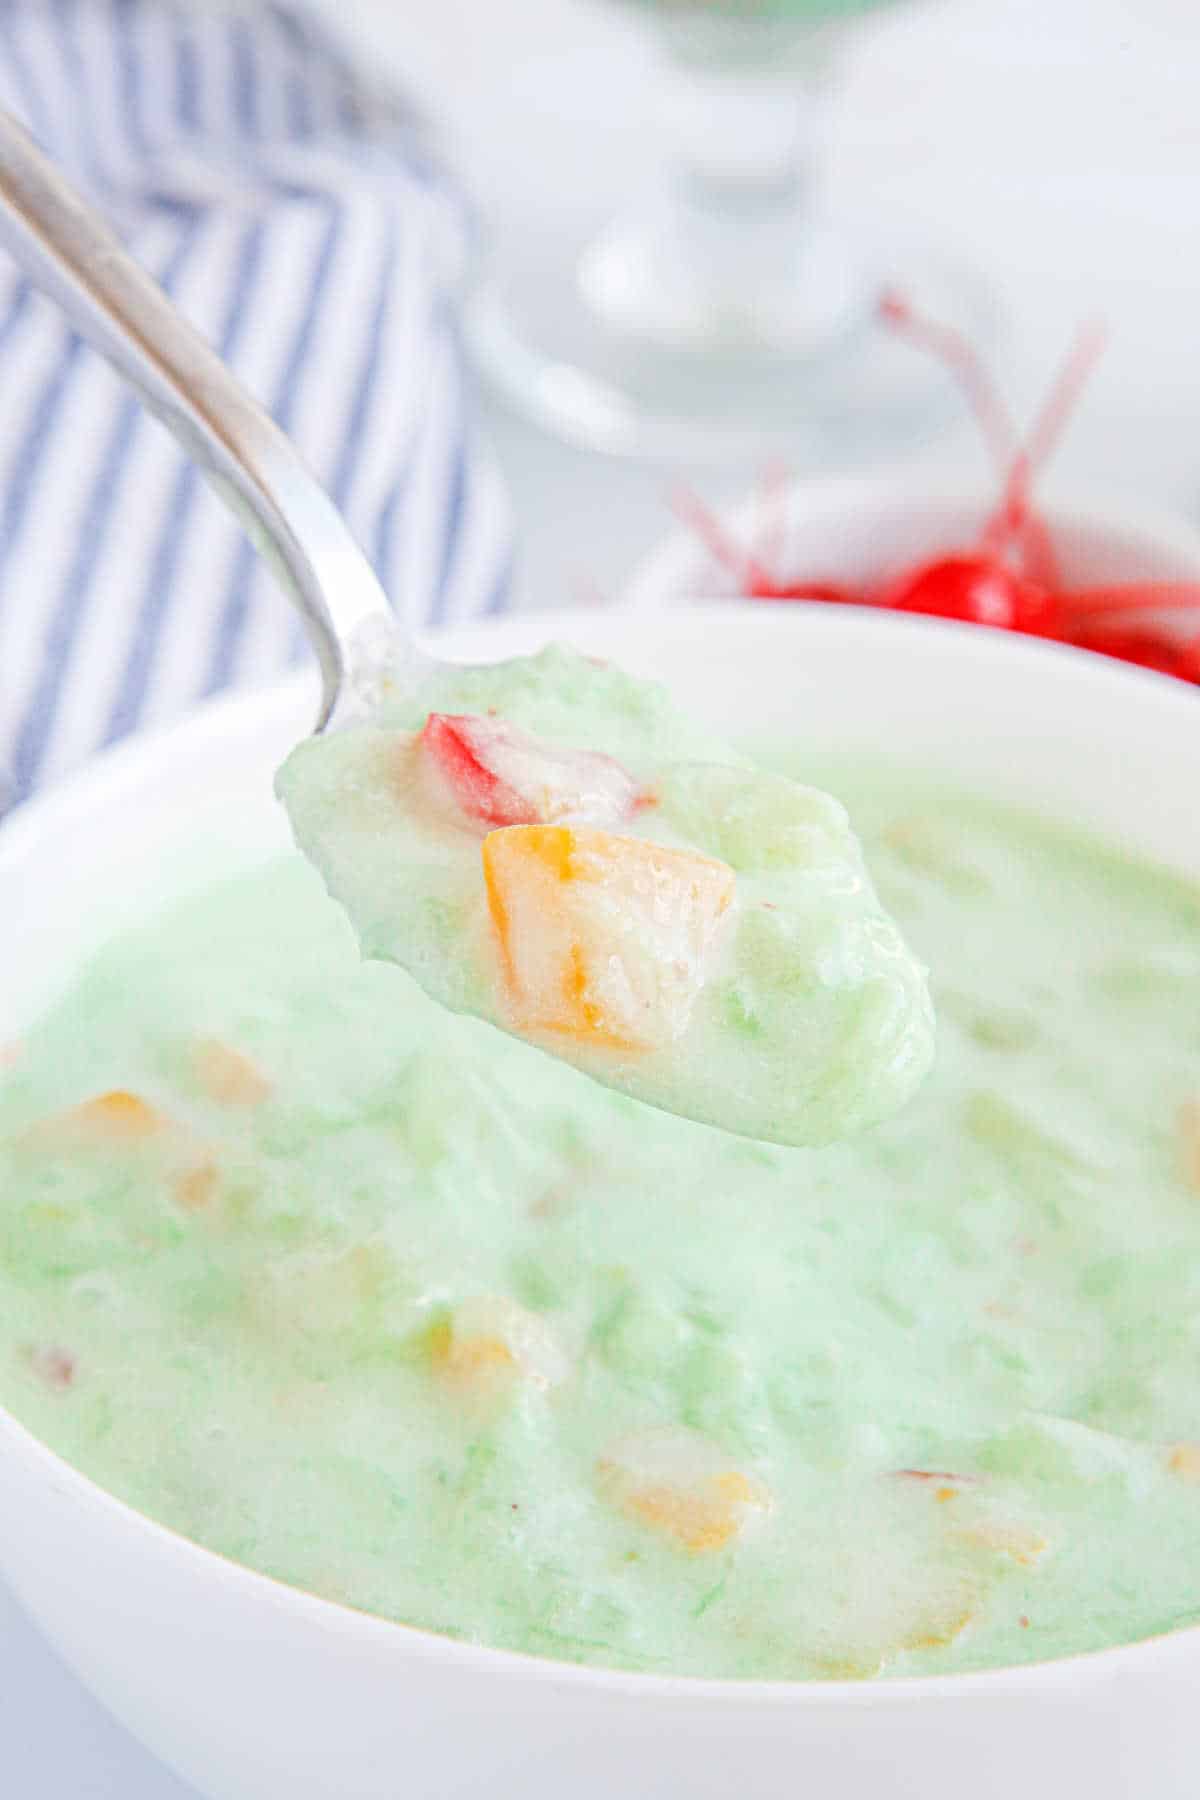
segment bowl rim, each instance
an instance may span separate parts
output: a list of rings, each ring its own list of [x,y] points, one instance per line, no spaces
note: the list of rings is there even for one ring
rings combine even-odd
[[[783,515],[795,528],[803,506],[823,516],[889,511],[907,502],[925,509],[976,510],[983,517],[993,503],[984,478],[942,477],[923,481],[912,473],[892,471],[859,475],[845,474],[809,479],[798,477],[784,483],[778,496]],[[1050,525],[1102,529],[1144,541],[1146,547],[1175,555],[1200,578],[1200,524],[1193,524],[1185,511],[1125,491],[1082,482],[1047,481],[1037,509]],[[677,521],[636,564],[620,591],[618,604],[653,610],[708,602],[703,586],[689,592],[686,585],[693,571],[711,561],[696,536]],[[760,501],[754,490],[712,504],[713,513],[738,541],[750,544]],[[711,596],[738,600],[744,596]]]
[[[1152,1656],[1189,1659],[1200,1636],[1200,1624],[1173,1628],[1122,1644],[1047,1659],[947,1674],[870,1677],[857,1679],[729,1678],[665,1674],[566,1661],[460,1639],[321,1596],[237,1561],[144,1514],[73,1466],[0,1404],[0,1458],[20,1457],[52,1488],[78,1507],[98,1511],[130,1532],[147,1534],[163,1553],[193,1565],[202,1576],[244,1593],[328,1636],[355,1639],[386,1654],[430,1657],[466,1674],[583,1689],[647,1705],[667,1700],[710,1706],[879,1708],[946,1700],[989,1699],[1092,1680],[1120,1679],[1133,1665],[1144,1671]],[[926,643],[927,654],[1005,660],[1012,665],[1058,663],[1066,677],[1119,692],[1134,686],[1171,709],[1190,707],[1200,737],[1200,698],[1176,679],[1064,645],[956,622],[860,607],[763,609],[749,613],[736,598],[657,615],[655,624],[668,630],[706,624],[759,632],[873,639],[901,632]],[[158,765],[158,751],[189,750],[231,730],[252,734],[251,718],[292,722],[317,684],[307,670],[280,680],[207,699],[174,721],[141,731],[101,752],[72,774],[13,809],[0,824],[0,879],[38,851],[39,839],[97,804],[110,807]],[[605,635],[610,621],[625,629],[639,622],[639,609],[626,605],[591,614],[562,610],[506,616],[444,628],[421,639],[434,652],[448,646],[464,663],[487,657],[497,636],[505,640],[505,654],[519,654],[562,637]]]

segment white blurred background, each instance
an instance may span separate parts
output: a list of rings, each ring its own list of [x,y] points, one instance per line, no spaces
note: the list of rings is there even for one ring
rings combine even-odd
[[[820,130],[826,147],[825,174],[834,207],[902,216],[968,256],[996,279],[1008,314],[997,358],[1007,392],[1027,411],[1045,391],[1076,323],[1098,313],[1111,323],[1112,341],[1046,483],[1094,480],[1200,513],[1200,0],[920,0],[872,15],[850,30]],[[603,214],[636,186],[654,148],[655,40],[625,8],[585,0],[318,0],[315,9],[419,95],[496,230],[516,211],[541,217],[549,234],[572,212]],[[513,494],[520,537],[519,592],[522,604],[550,605],[598,591],[612,597],[630,566],[668,527],[668,471],[569,450],[490,401],[483,402]],[[961,429],[920,452],[924,465],[987,476],[976,435]],[[756,470],[744,465],[694,470],[698,486],[717,499],[750,485]]]

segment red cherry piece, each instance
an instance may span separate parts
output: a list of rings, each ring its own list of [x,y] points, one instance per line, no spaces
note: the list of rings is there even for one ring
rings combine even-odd
[[[1089,650],[1157,672],[1200,683],[1200,659],[1197,655],[1197,646],[1145,629],[1116,629],[1105,632],[1092,632],[1073,640]]]
[[[639,789],[633,777],[613,758],[597,752],[570,749],[541,741],[499,717],[430,714],[418,741],[458,812],[489,829],[518,825],[548,824],[570,816],[612,826],[631,816],[639,800]]]
[[[1030,631],[1040,629],[1049,618],[1051,597],[1035,585],[1024,580],[1002,562],[985,556],[961,553],[937,559],[903,575],[881,593],[880,604],[893,609],[988,625],[1003,629]]]
[[[422,747],[449,782],[462,809],[473,818],[490,827],[537,823],[537,814],[528,802],[495,772],[486,758],[497,728],[488,721],[472,717],[434,714],[429,715],[420,737]]]

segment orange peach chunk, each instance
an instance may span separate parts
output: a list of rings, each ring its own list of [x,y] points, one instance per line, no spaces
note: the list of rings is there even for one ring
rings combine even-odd
[[[145,1142],[170,1128],[171,1122],[167,1115],[138,1095],[126,1090],[110,1090],[45,1118],[31,1128],[23,1140],[28,1147],[44,1151],[60,1148],[84,1149],[126,1146]]]
[[[588,1044],[627,1051],[647,1049],[682,1035],[706,978],[735,889],[735,875],[726,865],[697,855],[593,829],[556,826],[514,826],[489,833],[481,846],[488,904],[508,993],[513,1025],[519,1030],[561,1033]]]
[[[761,1483],[729,1464],[718,1449],[696,1434],[685,1430],[650,1431],[617,1446],[598,1460],[597,1474],[601,1492],[626,1517],[663,1535],[691,1555],[705,1554],[724,1548],[742,1531],[752,1516],[770,1510],[770,1495]]]
[[[976,1616],[976,1608],[969,1600],[956,1604],[930,1608],[928,1613],[916,1619],[899,1642],[898,1648],[905,1651],[942,1648],[951,1644],[969,1628]]]
[[[198,1213],[208,1209],[216,1195],[219,1184],[219,1173],[216,1163],[207,1158],[180,1172],[174,1179],[173,1193],[176,1204],[185,1212]]]
[[[430,1349],[434,1370],[452,1387],[465,1393],[484,1395],[501,1391],[517,1373],[516,1359],[502,1339],[489,1336],[461,1337],[448,1323],[431,1335]]]
[[[861,1679],[879,1674],[903,1655],[941,1649],[955,1642],[977,1619],[984,1596],[978,1582],[951,1568],[939,1569],[915,1562],[893,1572],[894,1580],[880,1580],[864,1553],[849,1564],[833,1561],[841,1590],[840,1601],[826,1628],[807,1651],[824,1679]]]
[[[185,1212],[199,1212],[209,1206],[218,1185],[218,1170],[211,1153],[190,1127],[130,1090],[110,1090],[41,1120],[21,1140],[26,1150],[42,1155],[132,1151],[152,1144],[165,1161],[174,1201]]]
[[[560,1385],[570,1373],[570,1362],[547,1322],[504,1297],[481,1296],[462,1302],[451,1315],[440,1318],[429,1328],[425,1342],[434,1371],[461,1395],[486,1398],[500,1395],[518,1378],[543,1391]]]
[[[113,1139],[137,1140],[153,1135],[163,1128],[167,1122],[164,1115],[138,1095],[124,1090],[112,1090],[82,1104],[67,1115],[67,1124],[95,1136]]]
[[[271,1091],[271,1084],[259,1068],[245,1053],[215,1038],[201,1038],[192,1046],[191,1069],[195,1082],[209,1098],[222,1104],[240,1107],[255,1107],[267,1099]]]
[[[1188,1482],[1200,1484],[1200,1443],[1190,1442],[1181,1442],[1170,1447],[1167,1457],[1167,1466],[1170,1472]]]

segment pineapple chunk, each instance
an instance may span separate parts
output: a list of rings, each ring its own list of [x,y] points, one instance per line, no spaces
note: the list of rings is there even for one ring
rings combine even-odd
[[[633,777],[613,758],[598,752],[565,748],[534,737],[507,721],[494,717],[430,713],[417,741],[431,797],[458,822],[489,828],[584,818],[596,824],[617,824],[631,815],[638,801],[638,787]]]

